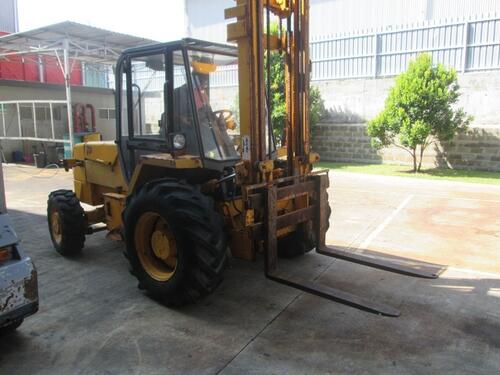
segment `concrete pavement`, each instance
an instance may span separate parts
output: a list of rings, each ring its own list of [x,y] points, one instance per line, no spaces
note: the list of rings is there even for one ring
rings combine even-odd
[[[333,214],[327,242],[357,250],[361,245],[390,255],[410,257],[443,265],[444,272],[438,280],[414,279],[312,254],[283,262],[292,272],[399,308],[403,312],[400,318],[380,317],[305,294],[263,278],[261,261],[254,263],[232,260],[220,289],[200,303],[180,309],[169,309],[150,299],[137,288],[135,279],[127,271],[127,264],[121,253],[121,244],[108,241],[102,232],[88,237],[83,255],[75,259],[64,259],[51,248],[45,215],[45,204],[48,191],[71,186],[71,176],[63,171],[42,171],[26,167],[6,166],[4,170],[9,211],[26,250],[38,266],[40,289],[40,312],[26,320],[15,334],[0,338],[0,374],[286,374],[365,373],[404,374],[491,374],[500,372],[500,191],[498,187],[340,173],[333,173],[330,194]]]

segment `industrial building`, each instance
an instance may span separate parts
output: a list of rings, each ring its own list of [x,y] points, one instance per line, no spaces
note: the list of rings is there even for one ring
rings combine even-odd
[[[17,0],[0,0],[0,8],[2,11],[0,14],[0,32],[11,33],[17,32],[19,30],[18,19],[18,13]]]

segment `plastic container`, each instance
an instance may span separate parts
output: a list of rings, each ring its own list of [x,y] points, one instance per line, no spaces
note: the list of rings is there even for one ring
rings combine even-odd
[[[15,163],[19,163],[24,162],[24,158],[23,153],[22,151],[13,151],[12,154],[12,161]]]
[[[33,154],[34,162],[35,166],[38,168],[45,168],[47,164],[47,155],[43,152],[39,152],[41,153],[37,153]]]
[[[73,150],[71,148],[70,144],[67,142],[65,142],[64,145],[64,158],[67,159],[71,159],[73,154]],[[78,135],[73,135],[73,144],[77,144],[82,142],[82,136]],[[69,135],[66,134],[62,136],[64,140],[69,140]]]

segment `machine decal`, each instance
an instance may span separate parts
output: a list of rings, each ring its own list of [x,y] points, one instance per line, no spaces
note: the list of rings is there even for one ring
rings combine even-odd
[[[245,160],[250,160],[250,137],[245,135],[246,136],[242,136],[242,159]]]

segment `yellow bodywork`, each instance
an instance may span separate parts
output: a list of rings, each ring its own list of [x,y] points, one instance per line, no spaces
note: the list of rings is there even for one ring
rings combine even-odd
[[[165,176],[165,169],[183,169],[202,168],[202,163],[198,157],[186,155],[175,158],[168,154],[152,154],[142,156],[129,184],[125,180],[120,163],[117,145],[112,141],[91,141],[78,144],[74,146],[73,159],[66,160],[66,165],[73,170],[75,194],[81,202],[93,206],[103,206],[104,209],[96,209],[87,211],[87,221],[90,225],[102,222],[107,225],[107,229],[111,232],[121,230],[122,222],[121,215],[124,208],[127,195],[139,186],[155,177]]]
[[[81,202],[95,206],[104,204],[104,195],[108,193],[115,193],[125,196],[150,178],[151,171],[161,169],[165,176],[164,168],[173,169],[184,169],[203,168],[199,157],[184,155],[174,158],[171,154],[163,153],[145,155],[140,158],[139,163],[133,174],[129,186],[124,178],[118,155],[118,148],[114,141],[83,142],[74,146],[73,159],[66,161],[66,165],[73,169],[75,193]]]
[[[95,206],[104,204],[103,193],[122,193],[127,191],[127,185],[123,176],[119,162],[117,145],[113,142],[86,142],[75,145],[73,154],[74,156],[74,187],[77,197],[83,202]]]
[[[237,44],[239,91],[239,128],[241,144],[241,160],[234,165],[234,183],[241,192],[241,196],[228,201],[216,201],[217,210],[224,216],[233,256],[246,259],[254,259],[257,251],[263,248],[265,240],[276,244],[276,240],[295,231],[300,223],[310,222],[321,223],[324,232],[324,223],[317,218],[319,197],[326,192],[325,176],[312,176],[312,164],[319,160],[319,155],[310,151],[309,142],[308,90],[309,85],[308,22],[308,0],[297,2],[290,0],[270,0],[264,3],[247,0],[236,0],[236,6],[225,10],[225,19],[235,19],[227,25],[228,40]],[[126,197],[149,181],[169,176],[169,171],[175,170],[176,178],[184,178],[182,171],[204,168],[202,160],[198,157],[176,153],[157,153],[140,156],[131,174],[129,183],[123,176],[117,145],[113,142],[85,142],[74,147],[74,159],[68,163],[74,170],[75,195],[83,202],[95,206],[103,206],[102,210],[95,210],[89,223],[104,222],[111,233],[120,233],[122,225],[121,215],[126,203]],[[285,66],[286,132],[286,146],[278,148],[273,158],[267,149],[264,62],[264,57],[268,50],[277,50],[284,55]],[[266,35],[262,30],[266,7],[277,17],[283,21],[292,16],[296,24],[291,31],[277,35]],[[199,61],[192,63],[194,71],[208,73],[214,70],[215,65]],[[218,180],[208,180],[201,187],[207,193],[215,192]],[[228,128],[235,127],[231,123],[229,117],[226,121]]]
[[[151,154],[142,156],[139,163],[134,171],[129,184],[125,181],[120,163],[117,145],[111,141],[93,141],[78,144],[74,146],[73,159],[66,161],[66,165],[73,169],[75,193],[80,201],[94,208],[85,210],[88,225],[104,223],[112,238],[121,239],[122,219],[122,213],[125,207],[127,195],[145,183],[155,178],[168,175],[168,170],[177,169],[186,170],[196,168],[202,168],[201,160],[197,157],[188,155],[174,157],[170,154]],[[263,219],[263,209],[247,207],[243,199],[237,199],[233,201],[223,201],[217,202],[218,211],[223,215],[231,238],[230,246],[233,256],[241,259],[254,260],[257,249],[252,238],[253,232]],[[308,206],[308,194],[302,195],[277,201],[277,210],[281,213],[289,212]],[[277,237],[282,237],[294,231],[296,226],[290,225],[278,230]],[[262,173],[267,174],[266,167],[272,171],[272,162],[261,164]],[[211,182],[204,184],[203,189],[210,189]]]

